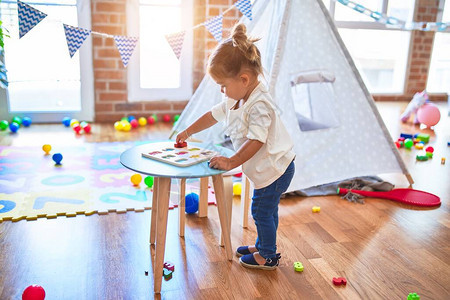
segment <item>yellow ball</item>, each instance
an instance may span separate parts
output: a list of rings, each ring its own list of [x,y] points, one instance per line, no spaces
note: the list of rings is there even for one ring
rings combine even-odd
[[[123,128],[123,126],[121,122],[120,121],[116,121],[114,124],[114,128],[118,131],[121,131]]]
[[[131,129],[131,124],[128,122],[125,123],[124,121],[124,124],[123,131],[130,131]]]
[[[79,124],[79,121],[76,119],[72,119],[71,118],[70,127],[74,128],[72,127],[76,124]]]
[[[147,119],[143,117],[140,117],[138,120],[139,125],[141,126],[145,126],[147,123]]]
[[[51,150],[51,145],[47,144],[46,144],[42,146],[43,151],[47,154],[49,154],[49,153]]]
[[[242,184],[240,183],[234,183],[233,186],[233,195],[237,195],[237,196],[241,195],[242,189]]]
[[[142,180],[142,176],[139,174],[135,174],[131,176],[131,182],[134,184],[132,185],[138,186]]]

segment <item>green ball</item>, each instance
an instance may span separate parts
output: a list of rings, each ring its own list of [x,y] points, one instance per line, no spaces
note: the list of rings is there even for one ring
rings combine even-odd
[[[154,114],[152,115],[156,123],[158,120],[158,118],[156,114]]]
[[[9,125],[9,122],[5,120],[1,120],[3,121],[0,121],[0,130],[3,131],[7,129]]]
[[[413,143],[412,139],[406,138],[408,139],[405,139],[404,143],[404,147],[407,149],[411,149],[411,147],[412,147],[414,143]]]
[[[152,187],[154,183],[154,178],[152,176],[148,176],[144,179],[144,183],[150,188],[152,188]]]
[[[128,123],[128,117],[125,117],[121,118],[121,121],[127,121]]]
[[[179,116],[178,114],[174,116],[174,121],[177,122],[180,116],[180,114]]]
[[[19,124],[17,125],[21,125],[22,121],[20,117],[15,116],[14,118],[13,116],[12,122],[13,124],[13,122]]]

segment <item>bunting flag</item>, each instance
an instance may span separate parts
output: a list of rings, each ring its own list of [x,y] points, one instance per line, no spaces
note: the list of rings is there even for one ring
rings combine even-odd
[[[251,20],[252,20],[252,6],[250,0],[238,0],[234,5],[240,10],[242,14],[243,14]]]
[[[221,15],[214,17],[203,23],[204,25],[219,43],[222,39],[223,17],[222,13]]]
[[[68,47],[71,58],[81,46],[85,40],[89,35],[91,32],[91,30],[83,29],[84,28],[75,27],[65,24],[63,24],[65,32]]]
[[[119,51],[124,67],[127,67],[127,65],[131,56],[132,55],[138,41],[138,38],[125,36],[114,35],[114,39],[117,47]]]
[[[168,42],[176,56],[179,60],[180,57],[184,41],[186,31],[182,31],[177,33],[167,35],[165,36]]]
[[[20,1],[17,1],[18,5],[18,10],[19,32],[19,38],[23,37],[26,34],[41,21],[48,15]]]

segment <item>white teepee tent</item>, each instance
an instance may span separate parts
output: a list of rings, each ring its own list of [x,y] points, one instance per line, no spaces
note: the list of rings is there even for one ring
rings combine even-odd
[[[404,173],[412,185],[412,180],[379,114],[372,98],[364,84],[334,24],[321,0],[257,0],[253,8],[253,22],[244,17],[240,21],[246,24],[249,36],[262,38],[256,43],[261,52],[263,66],[266,71],[265,77],[277,108],[295,144],[294,149],[297,155],[295,162],[296,172],[288,191],[296,190],[355,177],[388,173]],[[219,87],[207,74],[173,128],[173,134],[184,129],[223,98]],[[197,139],[218,143],[224,140],[223,125],[219,123],[208,129],[195,135]]]

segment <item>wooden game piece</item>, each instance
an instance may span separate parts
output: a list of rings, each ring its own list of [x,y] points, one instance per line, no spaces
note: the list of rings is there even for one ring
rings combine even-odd
[[[303,272],[304,268],[301,262],[294,262],[294,270],[297,272]]]
[[[334,278],[333,276],[333,280],[332,280],[334,285],[338,286],[341,285],[346,285],[347,283],[346,279],[344,277],[340,277]]]
[[[170,262],[165,262],[163,266],[164,268],[173,272],[174,272],[175,269],[174,264],[173,264]]]
[[[312,210],[313,213],[320,212],[320,207],[318,206],[314,206],[313,205]]]
[[[183,141],[185,142],[177,143],[175,143],[174,146],[176,148],[183,148],[187,147],[187,142]]]
[[[172,278],[172,274],[173,272],[167,269],[163,269],[163,275],[165,280],[167,281],[171,279]]]

